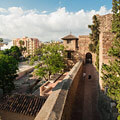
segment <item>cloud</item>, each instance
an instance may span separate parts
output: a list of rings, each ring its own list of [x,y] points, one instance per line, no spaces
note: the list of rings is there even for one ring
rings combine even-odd
[[[2,8],[0,8],[0,13],[4,13],[7,12],[6,9]]]
[[[44,14],[48,12],[46,11],[42,11],[43,12],[40,12]]]
[[[90,30],[88,29],[88,25],[92,23],[92,16],[96,14],[104,15],[105,14],[110,13],[111,10],[107,10],[105,6],[103,6],[97,11],[93,10],[89,11],[85,11],[82,9],[76,12],[70,12],[66,11],[65,7],[57,9],[56,11],[49,13],[47,11],[43,11],[41,14],[39,11],[35,10],[24,10],[20,7],[11,7],[7,9],[0,8],[0,37],[10,39],[19,38],[25,36],[31,37],[35,37],[42,41],[58,40],[62,37],[70,33],[71,30],[74,35],[79,36],[77,35],[89,34]],[[8,13],[3,13],[6,12]]]

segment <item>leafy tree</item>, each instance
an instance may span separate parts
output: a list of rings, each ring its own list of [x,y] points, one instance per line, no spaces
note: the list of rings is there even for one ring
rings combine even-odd
[[[29,64],[32,65],[34,64],[34,62],[39,60],[39,57],[37,56],[31,56]]]
[[[3,52],[3,54],[8,55],[10,55],[11,52],[10,49],[5,49]]]
[[[93,17],[93,25],[88,25],[88,28],[90,28],[92,33],[90,33],[90,37],[91,43],[89,45],[89,50],[97,55],[96,59],[96,63],[95,64],[98,70],[99,68],[99,32],[100,34],[99,27],[99,22],[95,14]]]
[[[9,49],[7,49],[2,52],[6,55],[13,56],[18,62],[21,55],[21,52],[19,48],[17,46],[13,46]]]
[[[12,90],[14,89],[14,82],[13,82],[17,75],[18,65],[18,61],[17,63],[16,59],[11,56],[6,55],[2,54],[0,54],[0,88],[4,90],[3,91],[4,93],[8,93]]]
[[[16,46],[12,46],[10,50],[10,55],[14,57],[16,60],[20,60],[19,59],[21,55],[20,49]]]
[[[43,46],[45,45],[41,44],[41,46],[35,50],[35,56],[41,56],[41,52],[43,51],[41,51]]]
[[[41,50],[42,57],[41,55],[40,59],[40,63],[36,66],[36,72],[35,70],[37,77],[38,75],[40,79],[43,78],[45,78],[46,81],[50,79],[51,75],[55,74],[56,73],[60,72],[64,69],[65,65],[64,60],[64,48],[63,46],[58,44],[52,43],[53,44],[44,45]]]
[[[110,61],[109,64],[110,65],[103,64],[102,71],[103,75],[102,78],[104,82],[104,87],[108,87],[108,93],[107,93],[110,98],[112,98],[112,99],[117,101],[117,106],[119,114],[120,112],[120,0],[113,0],[113,7],[112,9],[113,13],[112,30],[113,34],[114,32],[115,37],[114,37],[112,45],[109,51],[108,52],[109,55],[114,58],[114,61]],[[120,120],[120,114],[118,117],[118,120]]]

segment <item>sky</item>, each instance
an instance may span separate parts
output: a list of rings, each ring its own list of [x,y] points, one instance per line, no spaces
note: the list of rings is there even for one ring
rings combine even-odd
[[[48,41],[55,40],[59,40],[63,37],[67,35],[71,32],[76,36],[83,35],[88,35],[90,32],[87,25],[92,24],[92,19],[93,15],[97,14],[104,15],[110,13],[111,13],[112,4],[112,0],[0,0],[0,38],[9,39],[13,40],[14,38],[18,38],[26,36],[36,38],[43,42]]]

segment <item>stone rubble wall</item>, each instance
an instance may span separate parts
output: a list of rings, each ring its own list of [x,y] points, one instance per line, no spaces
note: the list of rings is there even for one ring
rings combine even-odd
[[[79,37],[79,41],[78,42],[79,48],[78,52],[79,52],[81,57],[84,61],[85,63],[86,55],[87,53],[91,53],[92,55],[92,60],[94,65],[95,65],[96,59],[96,55],[89,50],[89,45],[91,42],[89,35],[80,35]]]
[[[101,15],[103,16],[97,15],[96,15],[100,23],[100,32],[110,32],[112,27],[112,14],[109,14],[105,15]]]
[[[108,51],[110,48],[112,44],[114,36],[112,32],[111,33],[112,27],[112,14],[106,14],[108,15],[99,16],[101,15],[96,15],[100,23],[100,29],[99,44],[99,81],[101,89],[103,89],[102,84],[101,76],[102,76],[101,72],[102,64],[105,63],[103,64],[108,64],[110,59],[111,60],[113,59],[108,55]]]

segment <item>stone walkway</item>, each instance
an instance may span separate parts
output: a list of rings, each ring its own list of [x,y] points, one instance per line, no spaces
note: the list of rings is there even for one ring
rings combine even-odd
[[[92,64],[86,64],[84,67],[84,72],[86,73],[86,77],[82,80],[80,81],[76,96],[75,102],[72,115],[71,118],[71,120],[100,120],[100,117],[97,107],[98,90],[98,74],[95,68]],[[91,75],[91,79],[88,79],[88,75]]]

